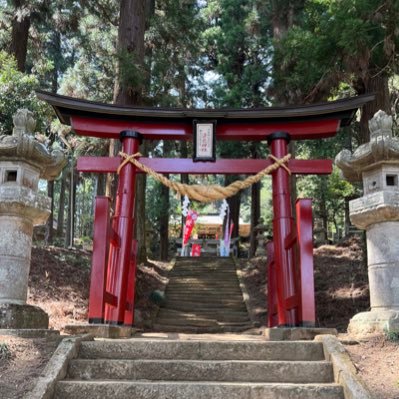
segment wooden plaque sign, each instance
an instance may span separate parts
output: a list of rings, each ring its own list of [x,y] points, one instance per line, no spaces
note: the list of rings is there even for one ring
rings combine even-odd
[[[196,162],[201,161],[216,162],[216,155],[215,151],[216,143],[216,121],[203,121],[193,120],[193,134],[194,148],[193,161]]]

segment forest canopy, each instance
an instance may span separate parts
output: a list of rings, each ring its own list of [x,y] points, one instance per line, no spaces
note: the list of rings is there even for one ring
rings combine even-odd
[[[21,106],[32,110],[38,120],[37,135],[47,146],[62,148],[69,157],[69,164],[57,181],[48,183],[47,193],[52,199],[52,216],[47,227],[46,241],[69,245],[87,242],[92,235],[93,199],[96,194],[113,193],[115,182],[98,175],[79,175],[74,169],[76,158],[82,154],[99,155],[115,154],[118,150],[117,144],[74,136],[67,127],[60,125],[51,109],[35,97],[35,90],[40,89],[85,99],[129,105],[181,107],[230,107],[245,108],[295,104],[305,104],[376,92],[376,101],[364,107],[350,128],[344,128],[336,138],[317,142],[308,141],[291,148],[296,158],[333,158],[343,148],[352,149],[369,140],[368,120],[380,109],[392,115],[397,126],[399,107],[398,51],[399,47],[399,2],[395,0],[162,0],[100,0],[96,1],[46,0],[0,0],[0,134],[12,134],[12,114]],[[158,183],[144,177],[138,182],[137,229],[142,260],[152,251],[155,256],[167,257],[169,247],[170,221],[181,222],[181,201]],[[335,169],[330,177],[299,177],[293,186],[299,196],[314,197],[314,212],[324,240],[341,238],[347,231],[349,222],[345,214],[349,199],[359,194],[360,189],[342,180]],[[256,226],[261,216],[269,226],[272,218],[270,183],[266,178],[263,182],[229,200],[232,215]],[[148,156],[191,157],[192,148],[188,142],[145,142],[140,151]],[[228,143],[217,147],[218,157],[267,158],[267,146],[263,143]],[[227,184],[238,176],[170,176],[183,181]],[[201,213],[217,213],[220,205],[196,206]],[[251,237],[250,255],[254,253],[255,237]]]

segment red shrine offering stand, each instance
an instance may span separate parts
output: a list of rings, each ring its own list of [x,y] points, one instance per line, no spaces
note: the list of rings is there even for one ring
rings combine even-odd
[[[131,155],[137,153],[140,140],[193,140],[193,126],[200,123],[215,129],[215,140],[268,141],[270,153],[279,160],[288,154],[289,140],[324,139],[336,135],[340,127],[349,125],[359,107],[374,99],[374,95],[366,95],[333,102],[294,107],[254,109],[224,109],[202,110],[152,108],[136,107],[130,108],[85,101],[38,91],[38,96],[52,105],[62,123],[70,125],[78,135],[121,140],[124,154]],[[311,199],[299,199],[296,203],[295,216],[292,211],[289,174],[329,174],[332,170],[332,160],[304,160],[290,159],[285,167],[280,167],[272,173],[273,207],[273,241],[267,244],[268,264],[268,326],[315,326],[315,307],[313,273],[313,236]],[[128,162],[120,170],[114,214],[111,212],[110,199],[106,197],[97,197],[95,213],[92,269],[89,306],[89,322],[114,324],[131,326],[134,322],[134,305],[137,244],[133,237],[134,227],[135,176],[143,171]],[[200,162],[189,159],[146,158],[141,156],[138,161],[159,173],[172,174],[255,174],[273,163],[273,159],[221,159],[214,162]],[[78,171],[94,173],[115,173],[123,161],[120,157],[83,157],[78,160]]]

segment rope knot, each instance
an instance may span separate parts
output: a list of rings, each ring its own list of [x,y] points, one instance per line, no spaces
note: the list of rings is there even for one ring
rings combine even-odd
[[[136,158],[138,158],[142,156],[143,155],[139,152],[135,153],[136,154],[128,155],[128,154],[121,151],[120,151],[118,155],[123,159],[122,163],[119,166],[117,170],[117,174],[119,175],[122,168],[129,163],[136,164],[132,161]]]

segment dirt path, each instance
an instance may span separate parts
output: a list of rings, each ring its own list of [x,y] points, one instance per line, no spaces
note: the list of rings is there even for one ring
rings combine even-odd
[[[3,399],[16,399],[23,398],[25,394],[33,388],[36,379],[47,363],[59,342],[59,338],[44,339],[46,338],[36,339],[29,339],[7,336],[0,336],[0,397]]]

